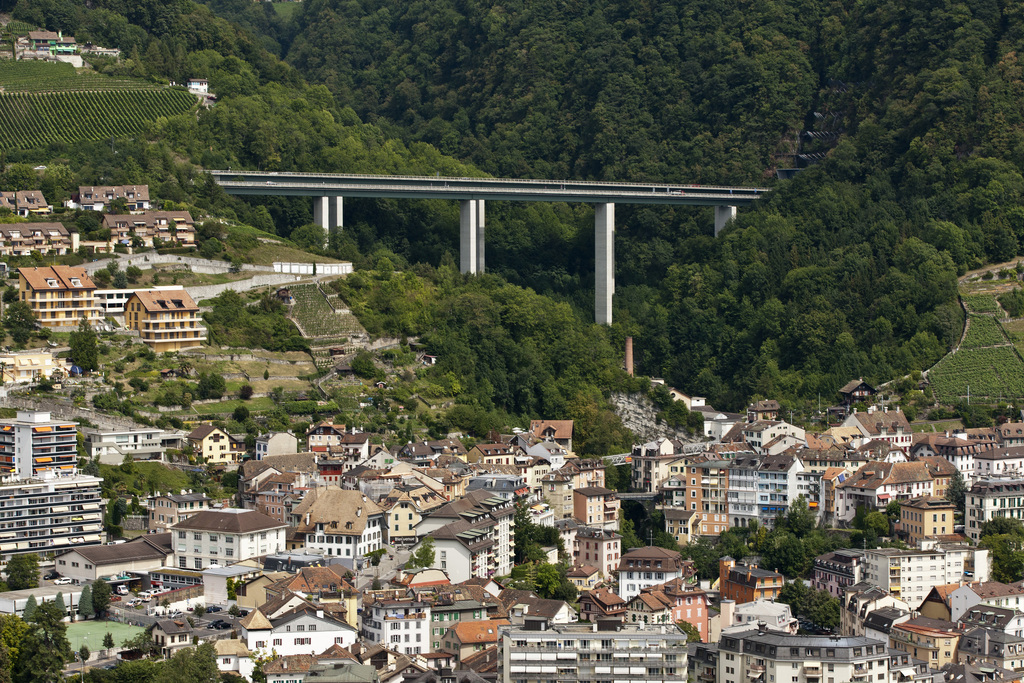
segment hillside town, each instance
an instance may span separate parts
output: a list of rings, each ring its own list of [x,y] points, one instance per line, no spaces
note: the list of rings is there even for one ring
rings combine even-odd
[[[187,432],[87,429],[44,412],[24,410],[0,422],[3,512],[0,545],[10,568],[31,554],[47,576],[34,587],[0,593],[0,613],[20,615],[42,603],[58,601],[70,622],[106,617],[145,629],[130,648],[106,647],[90,654],[99,667],[146,654],[162,658],[209,640],[220,672],[272,681],[409,681],[692,680],[727,683],[784,675],[796,681],[1015,681],[1024,669],[1024,583],[995,581],[1000,560],[982,539],[988,525],[1024,517],[1021,470],[1024,422],[946,434],[914,434],[903,413],[873,404],[875,389],[858,379],[842,389],[836,425],[813,434],[784,421],[774,400],[754,401],[744,415],[718,413],[695,397],[678,395],[719,422],[720,438],[687,443],[666,438],[635,445],[631,453],[605,459],[581,458],[573,451],[574,422],[541,419],[467,448],[458,437],[410,443],[393,451],[331,419],[311,424],[306,433],[266,433],[252,447],[217,426],[200,424]],[[155,491],[138,503],[134,537],[114,539],[108,534],[100,478],[85,472],[81,462],[162,461],[175,448],[188,448],[213,468],[238,474],[237,496],[214,500],[198,490]],[[884,519],[876,538],[814,556],[807,576],[787,575],[752,553],[743,558],[718,555],[708,576],[686,550],[742,530],[774,534],[796,514],[818,529],[864,529],[864,517]],[[663,521],[658,545],[636,537],[623,511],[636,504]],[[793,592],[821,594],[839,608],[831,616],[812,620]],[[609,468],[629,471],[626,491],[607,488]],[[22,273],[27,289],[50,276]]]

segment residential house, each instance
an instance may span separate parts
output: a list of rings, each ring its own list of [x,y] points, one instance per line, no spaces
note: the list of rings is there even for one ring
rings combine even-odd
[[[37,190],[24,190],[22,191],[0,192],[0,209],[7,209],[18,216],[26,218],[33,215],[43,215],[52,213],[52,206],[48,205],[42,193]]]
[[[155,244],[189,246],[195,245],[195,235],[194,220],[188,211],[147,211],[140,214],[116,215],[107,213],[103,218],[103,227],[110,230],[112,242],[133,247],[137,239],[144,246],[152,248]]]
[[[893,446],[908,449],[912,446],[913,433],[908,420],[903,412],[898,409],[890,410],[886,408],[879,410],[872,405],[866,412],[854,410],[841,425],[845,427],[854,427],[861,435],[851,444],[856,447],[867,441],[876,440],[882,440],[890,442]]]
[[[934,492],[932,476],[926,464],[922,462],[888,463],[884,462],[872,462],[865,465],[837,486],[836,519],[846,522],[851,521],[859,507],[865,507],[868,511],[883,510],[892,500],[903,500],[921,496],[933,496]]]
[[[58,265],[32,268],[19,268],[19,300],[28,305],[39,324],[47,328],[77,327],[83,319],[91,325],[99,318],[99,312],[94,293],[97,287],[82,268]]]
[[[194,453],[209,464],[218,465],[234,464],[240,461],[245,452],[245,446],[244,439],[237,439],[222,429],[211,425],[199,425],[186,438]]]
[[[952,621],[958,621],[971,608],[979,605],[1018,610],[1024,609],[1024,588],[1016,584],[1005,584],[995,581],[980,581],[972,583],[963,583],[949,594],[950,613]]]
[[[402,484],[394,488],[390,493],[380,500],[380,506],[386,511],[386,525],[389,544],[405,546],[413,544],[418,540],[416,528],[426,515],[445,504],[447,500],[443,495],[424,485]]]
[[[135,186],[80,186],[77,198],[67,202],[68,208],[79,208],[87,210],[106,211],[112,202],[123,199],[128,210],[133,213],[148,210],[150,206],[150,197],[148,185],[139,185]]]
[[[289,431],[283,432],[269,432],[261,435],[256,438],[256,452],[255,459],[260,460],[271,455],[284,455],[298,452],[298,441],[294,434]]]
[[[203,510],[177,523],[171,528],[178,568],[200,570],[215,565],[230,564],[252,558],[282,551],[285,547],[285,530],[287,525],[253,510],[228,508],[217,510]]]
[[[182,449],[186,436],[180,431],[167,431],[157,428],[130,427],[125,429],[104,429],[82,428],[85,451],[91,459],[98,459],[102,464],[119,465],[123,463],[126,456],[130,456],[133,460],[163,460],[168,449]]]
[[[478,444],[469,450],[466,455],[466,461],[470,463],[476,463],[488,465],[513,465],[516,456],[518,452],[518,448],[502,443],[487,443],[485,444]]]
[[[895,625],[890,636],[890,647],[909,654],[916,659],[923,660],[933,667],[938,668],[956,661],[956,652],[962,634],[954,623],[923,617],[918,617]]]
[[[384,547],[386,519],[383,509],[360,492],[329,486],[315,488],[309,491],[301,503],[292,510],[291,518],[296,540],[308,550],[321,551],[329,557],[340,557],[348,567],[362,561],[366,554]]]
[[[643,492],[657,492],[668,477],[672,474],[681,473],[680,467],[685,463],[683,454],[684,446],[681,442],[665,439],[640,445],[634,445],[631,454],[631,490]],[[672,466],[676,467],[676,472],[671,471]]]
[[[32,383],[47,377],[58,382],[69,376],[73,365],[68,358],[60,358],[48,350],[31,350],[19,352],[0,352],[0,369],[3,384]],[[123,457],[115,463],[121,464]]]
[[[128,300],[125,307],[125,326],[129,329],[139,332],[142,341],[159,354],[199,346],[208,339],[206,329],[203,325],[199,307],[186,290],[138,290]]]
[[[869,401],[876,393],[876,389],[864,381],[862,377],[856,380],[852,380],[842,387],[839,391],[843,405],[849,408],[855,404]]]
[[[710,602],[705,591],[695,584],[681,579],[674,579],[663,584],[646,588],[628,602],[626,624],[675,624],[686,622],[693,626],[700,635],[700,640],[707,643],[710,636],[710,616],[709,609]]]
[[[737,564],[733,558],[726,556],[719,559],[719,589],[722,599],[730,599],[740,604],[760,599],[772,599],[777,598],[785,582],[784,576],[776,572],[758,568],[756,564]]]
[[[472,525],[480,524],[492,530],[486,534],[494,541],[494,574],[470,574],[474,576],[508,576],[511,572],[515,538],[514,523],[514,515],[515,511],[513,503],[496,496],[485,490],[469,491],[462,499],[452,501],[434,510],[417,527],[417,535],[422,537],[433,533],[438,541],[435,531],[442,527],[458,520],[468,522]],[[448,535],[463,533],[463,531],[448,530]],[[453,575],[453,582],[463,581]]]
[[[849,549],[841,549],[815,557],[811,586],[816,590],[827,591],[832,595],[841,599],[847,588],[858,583],[862,580],[864,551]]]
[[[182,649],[193,646],[192,640],[193,636],[193,628],[187,620],[181,619],[160,619],[155,622],[151,634],[153,640],[161,655],[165,658],[169,658]]]
[[[789,605],[771,600],[759,599],[738,605],[734,599],[723,599],[720,604],[720,629],[722,633],[736,633],[755,627],[778,633],[796,634],[798,630],[798,621],[793,615]]]
[[[939,536],[948,536],[953,534],[956,506],[943,497],[929,496],[923,496],[900,501],[900,519],[896,533],[901,536],[911,545],[916,545],[922,540]]]
[[[699,535],[699,528],[701,521],[700,514],[695,511],[672,507],[667,507],[662,510],[665,521],[665,531],[674,537],[677,543],[681,545],[687,545]]]
[[[310,427],[306,433],[308,446],[308,450],[314,452],[324,452],[328,451],[330,447],[340,445],[343,437],[346,433],[345,429],[345,425],[335,425],[332,420],[326,420]]]
[[[647,546],[632,549],[622,555],[618,568],[618,594],[625,600],[630,600],[646,588],[663,584],[674,579],[690,578],[694,575],[692,562],[684,562],[679,552],[655,546]]]
[[[572,445],[574,422],[571,420],[531,420],[529,432],[535,437],[541,440],[553,441],[557,443],[570,453],[573,452],[573,443]]]
[[[565,548],[572,548],[574,563],[588,565],[592,565],[597,568],[603,578],[609,578],[613,577],[621,562],[621,537],[617,532],[606,529],[581,526],[576,528],[572,543]]]
[[[757,453],[762,454],[777,453],[798,444],[803,445],[805,441],[805,430],[785,422],[776,420],[759,420],[742,426],[742,435],[745,442]],[[769,448],[776,444],[782,444],[777,447]],[[789,437],[790,441],[785,441],[784,437]]]
[[[611,530],[617,530],[619,526],[619,510],[621,505],[615,491],[602,487],[584,487],[573,490],[574,508],[573,517],[583,525]]]
[[[576,565],[566,573],[568,580],[581,592],[593,590],[600,580],[601,574],[600,570],[594,566],[586,565]]]
[[[574,513],[573,476],[569,473],[558,471],[548,473],[540,479],[544,498],[551,507],[556,520],[572,518]]]
[[[411,598],[389,599],[371,597],[363,604],[361,618],[361,637],[369,642],[383,644],[393,650],[407,654],[418,654],[431,651],[430,631],[431,625],[431,607],[428,602]]]
[[[156,492],[147,499],[149,512],[149,533],[162,533],[168,531],[176,524],[204,510],[209,509],[213,501],[201,492],[194,492],[190,490],[182,490],[177,494]]]
[[[686,481],[686,508],[696,512],[699,519],[698,533],[703,536],[717,536],[729,529],[729,502],[727,496],[729,486],[730,462],[725,460],[713,460],[704,462],[691,461],[687,466]]]
[[[752,423],[763,420],[770,421],[777,420],[781,408],[779,402],[775,400],[761,400],[750,404],[747,408],[747,422]]]
[[[995,667],[1006,670],[1017,671],[1024,669],[1024,637],[984,627],[974,627],[964,631],[959,640],[956,658],[957,663],[981,667],[985,669]]]
[[[1024,446],[1001,446],[983,451],[975,454],[975,478],[998,476],[1019,476],[1024,467]]]
[[[983,525],[996,517],[1006,517],[1024,520],[1024,475],[1003,475],[1001,476],[984,476],[977,479],[965,497],[965,533],[975,542],[979,541]]]
[[[286,593],[253,610],[238,622],[241,637],[250,651],[274,651],[281,656],[321,652],[336,644],[346,648],[355,643],[358,637],[358,630],[318,606],[292,593]]]
[[[596,624],[600,622],[610,622],[623,623],[626,616],[627,602],[607,588],[598,588],[582,593],[579,599],[580,610],[579,617],[580,621],[585,621]]]

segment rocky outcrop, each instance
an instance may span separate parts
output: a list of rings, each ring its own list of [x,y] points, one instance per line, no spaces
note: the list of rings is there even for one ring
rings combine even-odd
[[[610,400],[616,413],[621,419],[625,427],[633,431],[640,443],[644,443],[662,438],[677,439],[687,443],[699,443],[703,440],[688,434],[685,430],[672,428],[663,422],[659,422],[656,416],[658,411],[650,399],[644,394],[611,393]]]

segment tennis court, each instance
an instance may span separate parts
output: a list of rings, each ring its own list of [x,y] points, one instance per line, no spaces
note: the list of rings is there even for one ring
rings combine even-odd
[[[102,621],[89,620],[68,624],[67,634],[72,650],[77,652],[83,643],[87,645],[90,651],[94,653],[103,649],[103,641],[106,633],[111,633],[114,639],[115,647],[120,648],[124,640],[129,639],[146,629],[139,627],[111,621]]]

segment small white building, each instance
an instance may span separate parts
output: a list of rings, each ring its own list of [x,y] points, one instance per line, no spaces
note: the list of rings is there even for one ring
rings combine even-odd
[[[189,91],[201,94],[207,94],[209,91],[209,87],[208,80],[203,78],[189,78],[187,81],[187,87]]]
[[[261,460],[268,456],[275,455],[286,455],[298,452],[298,441],[294,434],[287,432],[272,432],[258,436],[256,440],[255,460]]]
[[[382,644],[392,650],[406,654],[419,654],[432,651],[430,639],[431,613],[430,603],[423,601],[401,600],[375,600],[371,605],[364,607],[361,616],[362,633],[365,639],[372,642]]]
[[[345,649],[358,640],[358,631],[340,619],[290,592],[286,592],[251,612],[239,622],[241,638],[250,652],[268,654],[273,651],[279,655],[320,654],[336,643]]]

